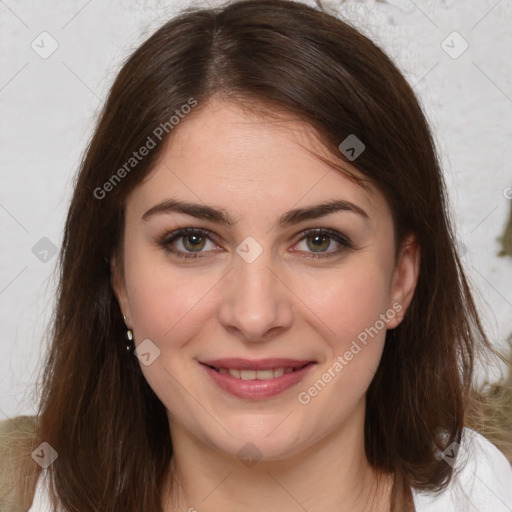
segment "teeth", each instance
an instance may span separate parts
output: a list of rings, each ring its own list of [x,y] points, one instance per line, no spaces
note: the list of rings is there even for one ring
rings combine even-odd
[[[239,369],[235,369],[217,368],[217,371],[222,374],[228,374],[236,378],[244,380],[269,380],[280,377],[285,374],[291,373],[295,371],[294,368],[290,367],[285,368],[282,367],[278,368],[257,370]]]
[[[243,380],[254,380],[256,377],[256,372],[257,371],[244,369],[240,371],[240,378]]]
[[[283,375],[284,373],[284,368],[277,368],[273,370],[273,377],[279,377]]]
[[[261,380],[269,380],[273,378],[274,377],[273,373],[274,373],[272,369],[267,369],[269,370],[260,370],[256,371],[256,379]]]

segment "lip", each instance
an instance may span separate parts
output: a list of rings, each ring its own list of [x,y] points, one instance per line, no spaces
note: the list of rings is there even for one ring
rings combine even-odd
[[[221,389],[230,394],[242,399],[255,400],[271,398],[283,392],[302,381],[316,363],[312,361],[300,361],[289,359],[276,358],[272,359],[250,360],[244,359],[230,358],[228,359],[218,359],[214,361],[206,361],[200,363],[210,377]],[[210,367],[227,368],[250,369],[254,370],[281,367],[292,367],[297,369],[293,372],[268,380],[244,380],[234,377],[229,374],[223,374]]]

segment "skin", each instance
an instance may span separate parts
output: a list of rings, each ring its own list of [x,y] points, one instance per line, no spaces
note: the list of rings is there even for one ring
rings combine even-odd
[[[306,124],[293,118],[269,119],[254,116],[227,102],[212,100],[179,123],[151,174],[129,196],[126,207],[123,264],[112,261],[113,287],[128,327],[133,330],[136,345],[149,338],[161,352],[149,366],[140,365],[145,378],[167,409],[174,451],[163,501],[164,510],[233,511],[343,511],[388,510],[391,477],[384,475],[380,487],[364,453],[365,394],[380,361],[386,330],[398,326],[413,296],[419,269],[419,249],[413,236],[408,237],[399,258],[395,260],[392,216],[384,196],[373,186],[366,190],[311,154],[311,150],[334,161]],[[315,366],[301,383],[272,398],[257,400],[240,399],[222,391],[197,361],[221,357],[263,358],[282,357],[317,361]],[[298,394],[308,390],[348,349],[360,333],[374,324],[383,313],[389,320],[325,387],[305,405],[298,401]],[[233,227],[179,213],[160,213],[141,220],[143,213],[170,197],[223,209],[237,221]],[[351,211],[340,211],[283,228],[277,226],[277,218],[291,209],[309,206],[335,199],[350,201],[367,212],[368,219]],[[180,237],[170,245],[177,251],[199,254],[200,259],[184,259],[166,251],[158,242],[161,236],[184,227],[204,228],[212,233],[212,239]],[[302,234],[307,228],[327,228],[343,234],[353,242],[354,249],[345,248],[333,238],[321,239],[320,248]],[[236,249],[247,236],[253,237],[264,251],[250,264],[237,254]],[[257,447],[262,459],[249,468],[236,454],[248,441]],[[170,475],[177,479],[175,498],[170,498]],[[311,256],[319,252],[331,256],[315,259]],[[386,312],[393,309],[397,313],[390,319]],[[338,163],[359,174],[340,159]]]

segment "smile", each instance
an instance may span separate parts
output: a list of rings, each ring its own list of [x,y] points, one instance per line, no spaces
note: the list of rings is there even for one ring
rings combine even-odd
[[[285,374],[292,373],[297,370],[292,367],[282,367],[267,369],[258,370],[225,368],[212,368],[222,374],[228,374],[236,378],[244,380],[269,380],[280,377]]]
[[[223,391],[242,399],[255,400],[271,398],[280,394],[301,382],[316,363],[311,361],[294,361],[286,360],[262,361],[256,362],[247,360],[231,359],[229,360],[219,360],[212,364],[213,361],[200,363],[214,383]]]

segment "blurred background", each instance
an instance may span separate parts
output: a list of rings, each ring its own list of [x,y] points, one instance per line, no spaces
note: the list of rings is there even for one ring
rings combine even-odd
[[[110,85],[125,58],[160,25],[186,6],[220,6],[220,1],[155,1],[45,0],[0,0],[0,419],[36,412],[37,382],[47,345],[47,334],[54,305],[56,261],[75,174]],[[392,57],[416,91],[434,131],[444,170],[460,253],[490,337],[497,348],[506,352],[512,331],[512,112],[512,2],[505,0],[416,0],[370,0],[366,1],[323,1],[324,6],[362,30]],[[501,376],[499,367],[490,372],[492,379]]]

